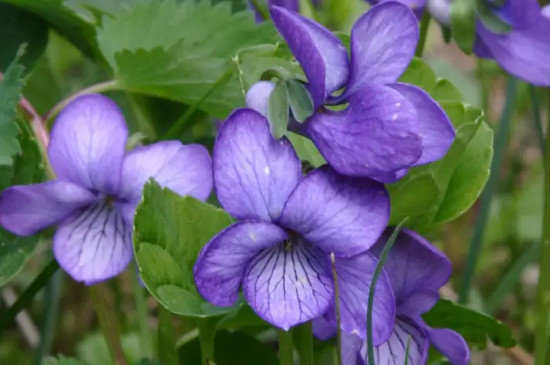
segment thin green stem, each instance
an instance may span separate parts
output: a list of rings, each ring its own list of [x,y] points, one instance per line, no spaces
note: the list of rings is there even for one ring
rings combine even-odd
[[[485,67],[484,60],[478,57],[477,62],[477,76],[480,81],[481,91],[481,104],[482,108],[486,114],[486,116],[489,116],[490,110],[490,100],[489,96],[490,90],[489,79],[488,81],[487,73]]]
[[[158,326],[157,347],[159,359],[163,365],[178,365],[178,356],[176,346],[176,342],[172,320],[172,314],[165,308],[161,305],[158,306]]]
[[[294,365],[293,354],[293,339],[291,331],[286,331],[279,329],[277,331],[278,338],[279,356],[279,365]]]
[[[537,133],[537,137],[540,148],[544,157],[545,151],[545,140],[540,109],[540,103],[536,88],[532,85],[529,85],[529,89],[533,110],[533,119]]]
[[[499,177],[499,172],[504,152],[506,148],[508,137],[510,132],[516,97],[517,87],[518,81],[514,78],[510,78],[507,87],[507,91],[506,104],[499,123],[494,142],[494,153],[489,178],[481,197],[481,204],[478,218],[474,230],[469,250],[468,258],[465,270],[463,276],[463,283],[460,291],[459,302],[464,304],[468,302],[472,282],[477,263],[482,247],[485,230],[489,215],[491,202],[496,190]]]
[[[333,252],[330,255],[332,269],[332,273],[334,285],[335,305],[336,316],[337,334],[337,365],[343,365],[342,352],[342,337],[341,322],[340,301],[339,288],[338,277],[336,269],[335,260],[335,256]]]
[[[109,80],[111,81],[102,82],[88,87],[81,90],[76,93],[69,96],[56,104],[44,115],[42,119],[47,123],[51,119],[57,115],[60,111],[72,101],[78,97],[84,94],[96,93],[109,91],[116,90],[120,88],[115,80]]]
[[[425,10],[421,20],[420,28],[419,41],[415,52],[415,56],[420,57],[422,56],[425,48],[427,36],[430,24],[431,18],[429,12],[426,11]]]
[[[548,128],[546,137],[544,167],[544,193],[543,197],[544,201],[543,220],[543,224],[539,273],[539,278],[536,295],[535,310],[536,325],[535,330],[535,365],[545,365],[548,348],[548,330],[550,299],[550,201],[550,104],[550,93],[549,91],[548,106]]]
[[[45,304],[40,325],[40,343],[35,352],[34,365],[41,365],[44,358],[49,354],[54,336],[55,332],[55,326],[57,319],[59,301],[60,297],[62,277],[62,272],[56,270],[56,272],[46,286],[45,291],[44,300]]]
[[[190,106],[182,116],[174,123],[171,126],[161,139],[165,140],[178,138],[184,131],[192,126],[192,123],[189,122],[189,119],[202,103],[207,100],[214,91],[228,82],[233,74],[234,71],[233,68],[229,68],[210,88],[197,102]]]
[[[148,323],[148,313],[146,292],[140,284],[138,274],[132,275],[133,279],[134,299],[138,321],[140,346],[143,357],[149,358],[153,358],[152,340],[150,334],[150,329]]]
[[[199,332],[199,340],[201,351],[202,365],[209,365],[214,359],[214,347],[215,335],[217,327],[217,320],[205,318],[197,320],[197,325]]]
[[[312,328],[312,322],[307,322],[305,323],[292,329],[292,331],[294,344],[298,352],[300,359],[300,365],[314,365],[313,337]]]
[[[106,292],[107,288],[105,283],[90,286],[90,296],[95,308],[98,320],[111,356],[115,365],[128,365],[128,363],[123,352],[115,320],[113,314],[106,296]]]
[[[15,318],[20,311],[29,305],[34,297],[48,282],[53,274],[58,270],[59,266],[55,260],[52,260],[33,281],[21,295],[13,305],[4,312],[0,318],[0,335],[4,332],[6,328]]]

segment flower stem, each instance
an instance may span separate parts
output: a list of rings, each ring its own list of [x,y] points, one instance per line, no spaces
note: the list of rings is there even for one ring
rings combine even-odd
[[[431,18],[429,13],[428,11],[424,11],[421,21],[420,28],[419,41],[415,52],[415,56],[420,57],[421,57],[424,51],[425,46]]]
[[[486,225],[489,215],[490,204],[495,193],[499,177],[499,172],[504,151],[506,147],[510,129],[515,103],[517,87],[518,81],[514,78],[510,78],[508,82],[506,104],[499,123],[494,142],[494,153],[490,171],[490,175],[485,188],[481,196],[481,205],[479,215],[474,230],[469,250],[468,258],[463,277],[463,283],[460,292],[459,303],[468,303],[472,281],[478,260],[482,247]]]
[[[163,365],[178,365],[178,358],[171,313],[161,305],[158,306],[158,327],[157,346],[159,359]]]
[[[197,320],[197,325],[199,332],[199,340],[201,351],[202,365],[209,365],[214,359],[214,343],[217,324],[218,320],[214,319],[203,318]]]
[[[543,130],[540,109],[540,103],[536,88],[532,85],[529,85],[529,89],[530,97],[533,109],[533,119],[537,133],[538,142],[541,149],[541,151],[544,157],[545,151],[544,131]]]
[[[279,356],[279,365],[294,365],[293,354],[293,340],[291,332],[278,329],[277,332],[278,336]]]
[[[313,339],[312,326],[311,322],[308,322],[296,327],[292,331],[293,339],[294,343],[299,355],[301,365],[314,365]]]
[[[69,96],[56,104],[44,115],[42,119],[47,123],[51,119],[57,115],[60,111],[72,101],[78,97],[85,94],[102,92],[116,90],[120,88],[120,87],[115,80],[109,80],[111,81],[102,82],[88,87],[81,90],[76,93]]]
[[[550,93],[549,91],[548,108],[548,125],[545,144],[544,171],[544,193],[543,197],[544,201],[543,224],[539,273],[539,279],[537,289],[535,311],[536,324],[535,333],[535,365],[545,365],[548,348],[548,330],[550,299],[550,132]]]
[[[50,262],[32,282],[12,306],[3,312],[0,318],[0,335],[5,331],[6,326],[12,322],[20,311],[26,307],[27,307],[34,297],[49,281],[52,276],[59,268],[57,261],[51,260]]]
[[[109,304],[105,295],[107,288],[104,284],[98,284],[90,287],[90,295],[96,311],[98,320],[113,361],[115,365],[128,365],[128,363],[123,352],[117,329],[115,320],[113,314],[109,308]]]
[[[342,339],[341,320],[340,303],[339,286],[337,273],[335,263],[335,257],[334,253],[331,253],[330,256],[331,261],[332,271],[334,286],[335,304],[336,318],[337,344],[336,348],[337,350],[337,364],[342,365]]]
[[[141,286],[139,281],[139,277],[136,269],[136,274],[131,276],[133,276],[134,296],[135,307],[138,319],[139,337],[140,342],[140,346],[142,353],[143,357],[147,358],[152,359],[153,355],[152,346],[152,342],[150,334],[150,330],[148,324],[148,311],[145,290]]]

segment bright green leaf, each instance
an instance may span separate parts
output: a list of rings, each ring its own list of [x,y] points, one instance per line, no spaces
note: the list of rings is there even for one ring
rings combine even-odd
[[[325,164],[327,160],[325,160],[311,140],[307,138],[289,131],[286,136],[292,144],[300,160],[309,162],[313,167],[318,167]]]
[[[451,3],[451,18],[450,22],[452,34],[457,44],[464,52],[468,54],[472,53],[474,44],[476,37],[476,0],[456,0]]]
[[[447,328],[455,331],[459,333],[471,344],[479,348],[485,348],[487,343],[488,338],[497,346],[507,348],[513,347],[516,343],[509,328],[499,321],[485,314],[473,310],[461,305],[445,299],[440,299],[434,307],[428,312],[423,315],[424,320],[432,327],[441,328]]]
[[[451,102],[462,101],[463,97],[459,90],[452,83],[447,80],[443,79],[438,79],[436,84],[430,92],[431,96],[438,102]]]
[[[175,314],[199,317],[217,315],[231,311],[234,308],[220,308],[212,306],[199,295],[194,284],[192,269],[201,248],[217,233],[232,223],[232,218],[223,210],[188,196],[182,197],[167,189],[162,188],[154,182],[150,182],[145,185],[143,200],[138,207],[135,219],[133,240],[135,253],[142,279],[149,291],[162,305]]]
[[[50,360],[45,364],[48,365],[88,365],[88,364],[82,361],[75,358],[69,358],[62,356],[57,357],[57,358]]]
[[[271,42],[274,38],[274,29],[270,23],[256,24],[252,12],[244,11],[233,14],[230,3],[224,2],[212,6],[209,1],[176,3],[175,1],[153,1],[142,0],[130,7],[123,7],[110,17],[104,17],[102,26],[98,33],[98,44],[105,58],[113,70],[120,86],[130,91],[171,99],[189,104],[193,104],[202,99],[207,93],[211,93],[199,108],[219,118],[223,118],[235,108],[244,106],[244,98],[236,68],[231,59],[236,56],[240,49]],[[229,81],[212,91],[211,87],[230,70],[235,72]]]
[[[314,111],[314,107],[313,102],[311,96],[305,86],[300,82],[293,79],[286,81],[288,92],[288,96],[290,107],[294,117],[298,122],[302,122],[306,120]]]
[[[289,98],[286,84],[284,80],[278,79],[275,84],[275,86],[268,99],[268,112],[267,118],[269,122],[271,133],[275,139],[280,139],[287,131],[289,116]]]
[[[415,57],[411,62],[408,67],[399,80],[400,82],[413,84],[420,87],[428,92],[429,92],[436,86],[437,82],[436,76],[432,69],[422,59]]]

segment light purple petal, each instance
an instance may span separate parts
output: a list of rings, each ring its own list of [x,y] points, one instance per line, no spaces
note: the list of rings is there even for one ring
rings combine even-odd
[[[390,204],[388,195],[383,185],[367,179],[347,177],[340,175],[329,167],[325,166],[310,172],[295,189],[288,200],[281,215],[280,224],[297,232],[310,242],[328,253],[333,252],[338,256],[353,256],[366,250],[374,244],[387,225],[389,218]]]
[[[119,189],[122,162],[124,154],[128,132],[123,116],[114,102],[103,96],[96,94],[89,94],[77,98],[64,108],[57,118],[51,133],[51,139],[48,151],[51,164],[59,179],[69,181],[87,188],[93,191],[98,191],[115,196]]]
[[[162,186],[170,189],[182,196],[189,195],[201,200],[206,200],[211,192],[213,183],[212,172],[212,163],[209,153],[203,146],[196,144],[184,145],[178,141],[168,141],[156,143],[151,145],[138,147],[126,155],[123,161],[121,187],[119,195],[119,205],[129,205],[121,208],[124,212],[126,223],[131,224],[133,220],[134,211],[141,197],[144,184],[151,178]]]
[[[345,94],[349,95],[372,83],[383,84],[397,81],[408,66],[414,54],[419,35],[417,19],[410,9],[405,5],[395,2],[389,2],[375,6],[358,20],[353,27],[351,37],[351,76]]]
[[[407,303],[408,300],[426,301],[430,302],[434,297],[425,291],[437,292],[442,285],[448,281],[451,273],[451,264],[444,254],[418,234],[407,229],[402,229],[395,242],[384,265],[394,292],[399,314],[408,314],[399,311],[403,308],[413,308],[413,302]],[[394,229],[389,227],[371,251],[377,258],[381,253],[389,237]],[[414,296],[419,293],[426,296]],[[426,305],[418,305],[425,309]],[[412,315],[416,313],[408,313]]]
[[[348,55],[346,49],[335,35],[321,25],[294,12],[278,7],[271,7],[270,10],[273,21],[279,32],[287,42],[292,52],[302,67],[308,79],[310,92],[316,109],[321,106],[327,97],[335,91],[343,87],[348,79],[349,69]]]
[[[470,352],[466,341],[457,333],[448,329],[432,328],[428,330],[431,344],[440,352],[449,359],[450,362],[454,365],[467,365],[470,361]]]
[[[396,1],[405,5],[409,7],[414,13],[419,20],[422,16],[426,2],[426,0],[366,0],[370,3],[374,5],[382,3],[390,2],[394,2]]]
[[[526,28],[535,22],[536,22],[541,10],[537,0],[505,0],[503,5],[499,7],[498,6],[494,8],[495,13],[499,16],[506,22],[515,28]]]
[[[205,299],[217,306],[231,306],[238,298],[238,293],[247,264],[263,249],[274,246],[286,239],[287,235],[282,229],[270,223],[253,221],[244,221],[235,224],[218,233],[202,250],[200,255],[195,264],[194,271],[195,282],[200,293]]]
[[[243,293],[245,298],[257,314],[269,323],[285,330],[296,325],[313,319],[325,313],[333,300],[333,284],[328,265],[328,257],[324,253],[300,238],[295,238],[268,249],[265,249],[254,257],[248,266],[243,282]]]
[[[408,359],[408,365],[425,365],[429,347],[429,343],[426,332],[411,320],[405,317],[397,317],[392,334],[388,341],[375,348],[374,357],[376,365],[401,365],[405,364],[407,352],[407,347],[409,348]],[[364,343],[360,351],[364,358],[366,355],[366,343]]]
[[[365,365],[366,363],[364,359],[366,352],[362,351],[362,348],[365,348],[365,341],[358,336],[353,334],[349,334],[345,332],[342,332],[342,364],[349,365]],[[379,365],[385,365],[384,363]]]
[[[343,331],[358,335],[365,340],[367,331],[366,324],[368,297],[372,279],[378,260],[369,253],[365,253],[349,258],[336,258],[336,267],[340,296],[341,327]],[[375,290],[372,315],[373,341],[376,346],[384,342],[391,336],[395,318],[395,302],[390,283],[384,271],[378,279]],[[335,312],[334,308],[327,313],[327,318],[335,323]]]
[[[300,162],[289,141],[285,137],[277,141],[272,137],[267,120],[255,111],[248,109],[241,109],[236,111],[227,119],[216,141],[213,154],[214,180],[217,197],[223,207],[236,218],[243,219],[258,219],[270,221],[278,218],[288,197],[300,180],[302,175]]]
[[[398,305],[396,313],[406,315],[412,318],[416,318],[421,315],[429,311],[437,302],[440,298],[439,292],[436,290],[427,289],[417,291],[405,298],[400,298],[401,300]]]
[[[260,113],[262,116],[267,117],[268,113],[268,101],[271,94],[275,86],[271,81],[259,81],[250,87],[247,93],[245,98],[247,107]]]
[[[91,203],[98,199],[95,195],[80,186],[64,181],[57,180],[38,184],[22,186],[14,186],[5,190],[0,197],[0,223],[4,228],[13,233],[22,236],[31,235],[51,225],[58,223],[71,214],[74,210]]]
[[[549,19],[550,21],[550,5],[548,5],[542,8],[542,15]]]
[[[511,74],[523,80],[538,86],[550,86],[550,20],[542,15],[539,15],[538,19],[532,23],[531,27],[524,29],[513,30],[505,34],[497,34],[493,33],[482,25],[478,24],[477,31],[477,35],[489,50],[492,55],[499,65]]]
[[[417,115],[419,132],[422,140],[422,154],[418,161],[414,162],[414,166],[425,164],[441,159],[446,154],[453,142],[455,137],[455,133],[453,125],[444,111],[430,95],[420,88],[413,85],[402,83],[396,83],[388,85],[400,93],[415,107]]]
[[[108,201],[102,201],[76,213],[60,225],[53,238],[53,251],[56,259],[64,270],[75,280],[90,285],[94,284],[113,277],[121,273],[133,258],[133,250],[131,238],[132,232],[132,227],[126,224],[117,210],[112,207]]]
[[[381,85],[369,85],[351,96],[346,110],[336,112],[332,111],[316,112],[306,123],[306,132],[310,137],[331,166],[340,173],[346,175],[368,177],[386,183],[394,182],[398,179],[399,171],[411,166],[422,156],[422,141],[419,135],[419,127],[415,108],[402,94],[389,87]]]

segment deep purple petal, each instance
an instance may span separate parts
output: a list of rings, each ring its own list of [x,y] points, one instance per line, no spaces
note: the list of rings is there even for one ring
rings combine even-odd
[[[247,107],[256,111],[262,115],[262,116],[267,117],[268,113],[268,103],[269,97],[275,86],[271,81],[259,81],[250,87],[247,93],[245,98]]]
[[[440,352],[449,359],[450,362],[454,365],[467,365],[470,361],[470,352],[466,341],[457,333],[448,329],[432,328],[428,329],[429,337],[431,344]]]
[[[249,264],[243,280],[243,293],[245,298],[258,315],[271,324],[286,330],[298,324],[308,321],[325,313],[333,300],[333,284],[328,265],[327,255],[299,237],[265,250],[255,256]]]
[[[121,208],[124,212],[124,217],[128,224],[132,224],[134,211],[141,197],[144,185],[150,177],[162,186],[170,189],[182,196],[189,195],[201,200],[206,200],[211,192],[213,183],[212,172],[212,163],[209,153],[203,146],[196,144],[184,145],[178,141],[166,141],[136,148],[125,156],[122,168],[121,190],[118,196],[120,205],[129,205]]]
[[[215,187],[218,199],[224,208],[235,217],[241,219],[259,219],[270,221],[278,218],[288,197],[302,177],[301,164],[289,141],[285,138],[276,141],[271,135],[267,120],[255,111],[248,109],[241,109],[236,111],[228,118],[218,136],[213,153],[214,179]]]
[[[0,197],[0,224],[9,231],[21,236],[31,235],[49,226],[60,222],[76,209],[91,203],[97,199],[95,195],[80,186],[64,181],[56,180],[34,185],[14,186],[5,190]]]
[[[327,340],[337,335],[337,328],[333,320],[327,320],[327,316],[323,315],[314,319],[312,322],[312,330],[315,337],[321,340]]]
[[[440,298],[439,292],[436,290],[427,289],[425,290],[420,290],[415,292],[399,302],[396,313],[406,315],[412,318],[416,318],[421,315],[429,311],[437,302]]]
[[[89,94],[77,98],[64,108],[57,118],[51,133],[51,139],[48,151],[51,164],[59,179],[69,181],[87,188],[93,191],[98,191],[108,194],[117,195],[119,188],[122,162],[124,154],[128,132],[123,116],[116,104],[109,99],[98,94]]]
[[[395,296],[398,308],[398,313],[405,314],[400,309],[407,308],[414,308],[413,302],[407,303],[408,300],[431,301],[434,297],[425,291],[437,292],[442,285],[448,281],[451,273],[451,264],[444,254],[418,234],[407,229],[402,229],[397,238],[390,252],[384,267],[390,280]],[[381,253],[389,237],[394,229],[389,227],[371,251],[377,258]],[[418,292],[428,297],[415,296]],[[426,305],[418,305],[425,309]],[[416,313],[407,313],[411,315]]]
[[[332,111],[317,112],[306,122],[306,132],[332,167],[340,173],[346,175],[368,177],[386,183],[397,181],[400,171],[413,165],[422,156],[422,141],[419,135],[419,127],[415,108],[402,94],[389,87],[381,85],[369,85],[351,96],[346,110],[336,112]]]
[[[366,339],[366,324],[368,297],[373,275],[378,261],[374,256],[366,252],[351,258],[336,258],[336,267],[340,296],[341,327],[343,331],[358,335],[362,338]],[[373,343],[378,345],[386,341],[391,335],[395,319],[395,302],[391,286],[386,274],[382,272],[377,282],[374,297],[372,317],[373,321]],[[327,313],[327,318],[335,323],[335,310],[333,309]]]
[[[263,249],[274,246],[286,239],[287,235],[282,229],[270,223],[253,221],[244,221],[235,224],[218,233],[202,250],[200,255],[195,264],[194,269],[195,282],[200,293],[205,299],[217,306],[231,306],[238,298],[238,293],[247,264]]]
[[[374,7],[359,19],[353,27],[351,37],[351,75],[345,94],[349,95],[372,83],[383,84],[397,81],[410,62],[414,54],[419,35],[417,19],[410,9],[405,5],[395,2],[388,2]]]
[[[271,6],[275,6],[282,7],[289,10],[296,12],[300,11],[299,10],[299,0],[268,0],[268,5]]]
[[[506,0],[502,6],[494,8],[495,13],[506,22],[515,28],[529,28],[533,22],[536,22],[541,10],[540,6],[537,0]]]
[[[389,218],[390,204],[388,195],[383,185],[367,179],[342,176],[329,167],[325,166],[310,172],[296,188],[289,198],[281,215],[280,224],[297,232],[310,242],[328,253],[333,252],[338,256],[353,256],[366,250],[374,244],[387,225]]]
[[[132,227],[126,224],[117,210],[110,206],[109,202],[103,201],[95,204],[74,214],[60,225],[53,238],[53,251],[56,259],[64,270],[75,280],[86,284],[91,285],[118,275],[126,268],[133,256],[133,250],[131,238],[132,232]]]
[[[444,111],[430,95],[420,88],[413,85],[402,83],[394,83],[389,86],[401,93],[415,107],[417,115],[419,132],[422,140],[422,154],[419,160],[414,163],[414,166],[425,164],[441,159],[446,154],[453,142],[455,137],[455,133],[453,125]]]
[[[426,0],[366,0],[370,3],[374,5],[389,2],[394,2],[396,1],[405,5],[409,7],[414,13],[419,20],[422,16],[426,2]]]
[[[349,69],[348,55],[346,49],[335,35],[321,25],[294,12],[278,7],[271,7],[270,10],[273,21],[279,32],[287,42],[292,52],[302,67],[308,79],[310,92],[316,109],[321,106],[327,97],[335,91],[343,87],[348,79]]]
[[[490,52],[492,56],[502,68],[511,74],[532,84],[540,86],[550,86],[550,19],[540,14],[536,21],[535,20],[529,28],[513,30],[505,34],[497,34],[493,33],[482,25],[478,24],[477,31],[477,35]]]

